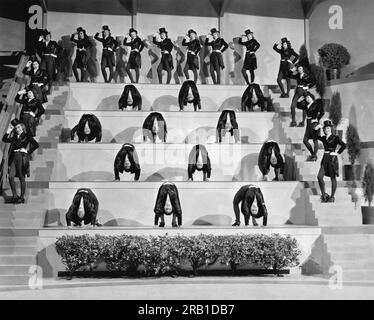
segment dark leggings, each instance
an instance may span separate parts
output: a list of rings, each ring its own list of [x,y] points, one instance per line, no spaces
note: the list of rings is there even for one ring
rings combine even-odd
[[[136,80],[134,81],[132,73],[131,74],[131,69],[129,64],[127,64],[126,69],[125,69],[128,76],[132,84],[133,83],[138,83],[139,81],[140,74],[139,69],[140,68],[134,68],[136,76]]]
[[[165,83],[169,84],[171,80],[171,67],[167,58],[163,56],[160,63],[157,68],[157,72],[160,85],[161,83],[162,85],[162,71],[165,69],[167,72],[167,82]]]
[[[221,76],[220,71],[221,71],[218,59],[211,59],[210,66],[210,73],[214,84],[220,84],[221,80]],[[216,75],[215,73],[216,71]]]
[[[325,172],[323,167],[322,165],[317,176],[319,185],[321,190],[322,195],[326,194],[325,189],[325,185],[324,180]],[[336,177],[331,177],[332,186],[331,195],[330,197],[334,197],[336,191],[337,185]]]
[[[112,57],[108,54],[105,54],[106,55],[102,58],[101,67],[102,74],[105,82],[111,82],[114,76],[114,66],[112,61]],[[109,76],[109,80],[107,77],[106,68],[109,68],[110,73]],[[104,55],[104,53],[102,54]]]
[[[289,94],[290,90],[291,83],[290,78],[284,75],[283,72],[280,71],[278,75],[277,82],[279,86],[282,93],[283,94],[285,94],[284,85],[283,87],[282,79],[286,79],[287,85],[287,94]]]
[[[75,60],[72,66],[73,73],[75,77],[77,82],[86,82],[88,77],[87,68],[78,68],[77,66],[78,65],[76,60]],[[79,80],[79,78],[78,69],[82,70],[81,71],[81,80]]]
[[[194,81],[195,83],[197,82],[198,72],[197,74],[197,69],[194,67],[190,67],[189,68],[188,63],[186,63],[184,68],[183,71],[187,80],[189,80],[189,75],[188,70],[192,70],[194,75]]]
[[[22,156],[16,154],[15,157],[12,162],[10,168],[9,177],[9,181],[13,197],[17,197],[17,192],[16,190],[15,177],[18,170],[21,189],[21,198],[24,198],[26,187],[25,175],[23,175],[22,160]]]
[[[54,81],[56,71],[55,62],[55,58],[51,56],[43,56],[41,68],[47,72],[48,78],[48,89],[47,94],[50,94],[52,89],[53,79]]]
[[[312,147],[310,143],[309,142],[310,138],[309,140],[305,135],[303,141],[303,142],[306,147],[312,156],[316,156],[318,149],[318,141],[317,139],[313,139],[314,149]]]
[[[247,69],[246,69],[243,67],[241,71],[242,71],[243,76],[248,86],[250,84],[249,81],[247,73]],[[251,83],[253,83],[255,78],[255,74],[253,69],[249,69],[251,78]]]

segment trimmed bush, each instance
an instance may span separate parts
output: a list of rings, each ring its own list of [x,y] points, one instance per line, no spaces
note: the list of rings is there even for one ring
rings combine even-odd
[[[323,66],[330,69],[340,69],[349,64],[350,62],[350,55],[347,49],[343,46],[339,44],[333,43],[328,43],[324,45],[318,50],[319,55],[320,55]]]
[[[332,94],[330,105],[330,110],[329,117],[333,124],[335,128],[338,126],[341,121],[342,117],[342,106],[341,101],[340,92],[337,91]]]
[[[370,207],[372,202],[374,193],[374,167],[372,163],[373,162],[368,162],[366,165],[362,181],[362,185],[365,201],[367,201]]]
[[[237,270],[238,266],[246,264],[257,264],[266,269],[271,269],[276,272],[282,269],[299,265],[298,257],[301,253],[296,240],[290,236],[283,236],[278,234],[266,235],[259,234],[247,235],[240,234],[223,236],[205,235],[201,234],[197,236],[134,236],[130,235],[112,236],[105,236],[97,235],[93,238],[88,235],[76,236],[64,236],[57,239],[56,244],[56,249],[68,271],[72,274],[80,268],[94,263],[101,258],[105,261],[108,271],[120,271],[132,276],[137,273],[138,266],[144,266],[147,276],[160,276],[171,272],[178,273],[186,263],[190,264],[195,275],[198,273],[198,269],[213,263],[217,260],[229,266],[233,274]]]
[[[350,160],[351,165],[354,165],[356,159],[360,154],[361,149],[360,146],[360,139],[356,127],[351,124],[349,124],[349,125],[346,132],[346,139],[347,149],[349,157],[349,162]]]

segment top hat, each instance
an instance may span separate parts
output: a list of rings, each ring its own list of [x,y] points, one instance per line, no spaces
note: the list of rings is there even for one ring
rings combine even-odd
[[[168,33],[165,28],[159,28],[159,32],[160,34],[165,33],[167,34]]]
[[[85,34],[86,34],[86,31],[81,27],[79,27],[75,30],[77,30],[77,33],[82,32]]]
[[[248,29],[246,30],[245,31],[245,35],[252,34],[254,33],[249,29]]]
[[[12,122],[10,122],[13,127],[14,127],[21,123],[22,122],[18,119],[16,118],[14,119],[10,121]]]
[[[315,96],[309,91],[307,91],[304,96],[306,97],[309,96],[314,100],[315,100]]]
[[[102,26],[102,31],[108,30],[110,33],[110,30],[108,26],[109,25],[106,25]]]
[[[133,32],[138,33],[136,29],[132,28],[129,29],[129,34],[131,34]]]
[[[325,120],[323,123],[323,128],[328,127],[333,127],[332,121],[328,119],[329,120]]]
[[[189,37],[191,33],[195,33],[193,34],[197,35],[197,32],[192,29],[189,29],[188,32]]]
[[[288,42],[290,41],[286,38],[288,37],[283,37],[282,39],[281,37],[281,42],[284,43],[284,42]]]
[[[49,34],[51,34],[51,32],[46,29],[44,29],[42,33],[43,35],[44,36],[45,36]]]
[[[215,29],[217,28],[212,28],[210,31],[212,35],[217,32],[219,33],[219,30]]]

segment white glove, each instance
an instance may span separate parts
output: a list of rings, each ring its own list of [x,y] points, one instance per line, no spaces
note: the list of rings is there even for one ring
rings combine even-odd
[[[27,153],[27,150],[25,148],[21,148],[20,151],[21,152]]]
[[[26,65],[26,67],[27,67],[31,66],[32,62],[32,61],[29,60]]]
[[[42,37],[41,35],[39,38],[39,41],[43,41],[44,39],[43,35]]]
[[[10,124],[6,132],[8,135],[11,133],[14,128],[11,124]]]
[[[330,155],[333,156],[338,156],[338,153],[336,152],[330,152]]]

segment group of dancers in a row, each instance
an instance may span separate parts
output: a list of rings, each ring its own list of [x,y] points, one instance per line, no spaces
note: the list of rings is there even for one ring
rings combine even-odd
[[[127,75],[132,83],[138,83],[142,64],[141,52],[145,48],[151,48],[150,40],[139,38],[138,31],[131,27],[124,38],[123,43],[119,43],[112,35],[108,25],[103,25],[101,31],[94,34],[94,39],[102,43],[101,71],[105,82],[113,81],[116,62],[116,49],[120,46],[130,47],[130,54],[125,69]],[[197,82],[199,68],[201,64],[199,58],[202,44],[210,48],[209,63],[209,71],[214,84],[221,84],[221,70],[225,68],[223,54],[230,46],[220,35],[220,31],[213,27],[202,42],[196,32],[190,28],[182,41],[182,46],[186,47],[186,60],[183,72],[187,80],[190,79],[189,71],[193,72],[193,81]],[[90,55],[91,40],[83,28],[79,27],[71,36],[70,40],[75,43],[77,49],[72,68],[76,81],[88,81],[88,66]],[[172,41],[168,36],[168,31],[164,28],[159,28],[158,32],[153,34],[152,41],[161,51],[161,58],[157,69],[158,81],[162,84],[162,72],[166,70],[167,76],[166,84],[170,83],[172,77],[171,72],[174,68],[172,49],[179,49],[178,41]],[[277,81],[284,97],[288,96],[290,85],[290,69],[300,56],[293,49],[289,40],[285,37],[273,45],[273,49],[281,56],[280,66]],[[59,53],[61,49],[56,41],[51,40],[51,34],[48,30],[44,30],[35,49],[41,57],[43,68],[47,73],[50,83],[55,76]],[[245,47],[245,54],[241,71],[246,83],[249,84],[255,82],[255,71],[257,67],[256,51],[260,48],[260,43],[255,39],[254,34],[250,29],[246,29],[239,39],[237,43]],[[283,89],[282,78],[287,80],[287,92]],[[82,73],[79,78],[78,68]],[[109,77],[106,71],[109,70]]]

